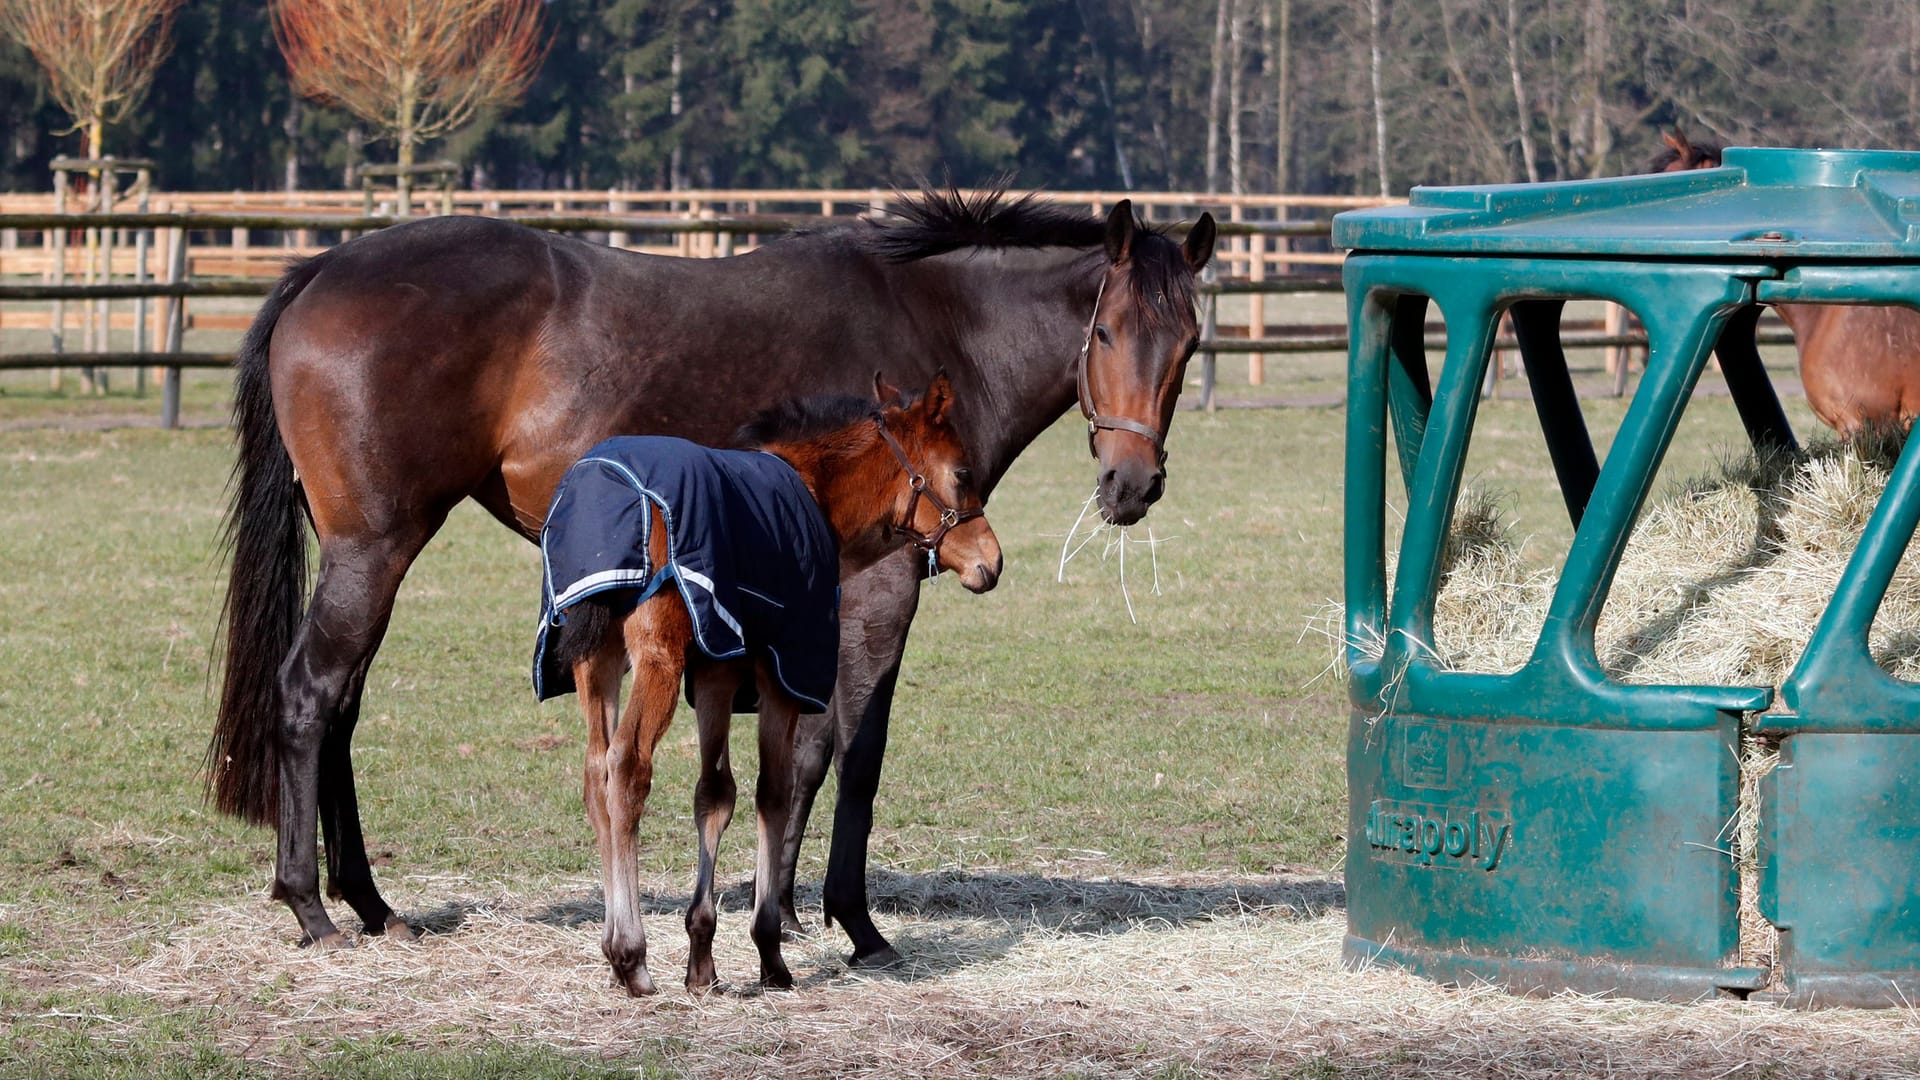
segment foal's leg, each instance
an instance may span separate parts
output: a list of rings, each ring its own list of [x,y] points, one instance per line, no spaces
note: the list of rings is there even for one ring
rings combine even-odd
[[[404,532],[366,538],[330,537],[323,541],[315,590],[279,674],[282,706],[279,735],[280,792],[275,875],[271,895],[287,903],[301,924],[304,942],[337,948],[348,944],[328,916],[320,898],[316,834],[323,821],[328,827],[329,876],[335,889],[349,901],[370,929],[405,930],[374,887],[361,839],[351,777],[349,745],[366,671],[386,629],[401,578],[445,515],[427,515]]]
[[[625,645],[633,670],[632,688],[622,721],[609,738],[604,760],[604,804],[608,822],[606,914],[603,949],[618,977],[634,997],[654,992],[645,964],[646,944],[641,918],[637,868],[637,826],[651,788],[654,753],[671,720],[694,631],[678,591],[667,587],[637,606],[625,622]],[[664,527],[657,527],[656,536],[664,535]]]
[[[754,910],[751,934],[760,954],[762,985],[778,989],[792,988],[793,980],[781,954],[782,929],[779,882],[792,875],[783,868],[787,822],[793,799],[793,759],[797,706],[763,662],[758,666],[760,767],[756,791],[757,835]]]
[[[624,619],[615,620],[591,654],[575,663],[574,674],[576,690],[586,722],[588,747],[584,772],[583,801],[586,819],[593,829],[602,872],[602,884],[607,914],[603,921],[603,952],[611,959],[614,954],[612,900],[619,887],[616,880],[613,826],[607,803],[607,761],[610,744],[619,725],[620,688],[625,669]],[[652,992],[652,983],[643,963],[636,970],[622,974],[616,965],[616,979],[636,995]]]
[[[699,735],[700,765],[694,793],[694,813],[698,850],[695,886],[685,921],[690,939],[686,984],[691,991],[706,991],[715,985],[716,975],[712,959],[712,945],[717,925],[715,890],[716,859],[719,840],[734,815],[737,791],[731,768],[728,742],[734,693],[746,673],[738,663],[705,664],[695,671],[693,693]]]
[[[806,714],[798,717],[793,754],[793,803],[782,842],[782,856],[778,889],[783,929],[795,933],[805,932],[798,914],[795,898],[797,863],[805,828],[821,786],[834,757],[835,729],[832,712],[819,714]]]

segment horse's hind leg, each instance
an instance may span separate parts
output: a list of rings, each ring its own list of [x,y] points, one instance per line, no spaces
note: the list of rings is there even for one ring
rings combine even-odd
[[[793,980],[781,954],[782,924],[779,883],[787,876],[782,874],[788,818],[792,803],[794,774],[793,761],[797,706],[762,664],[759,673],[759,774],[756,791],[757,839],[754,910],[751,934],[760,954],[762,985],[774,988],[792,988]]]
[[[695,673],[693,695],[699,737],[700,763],[694,794],[694,812],[698,851],[695,883],[686,918],[689,946],[686,985],[695,992],[711,989],[717,981],[711,951],[717,925],[715,878],[718,844],[735,811],[737,789],[731,769],[728,742],[733,696],[745,673],[736,663],[703,664]]]
[[[322,544],[319,573],[311,600],[280,673],[282,707],[279,736],[281,787],[276,866],[272,895],[286,902],[301,923],[304,941],[331,947],[347,944],[327,914],[319,894],[316,834],[323,819],[327,822],[329,878],[371,928],[389,929],[398,921],[374,887],[361,836],[348,761],[350,739],[366,670],[385,632],[401,578],[440,521],[434,517],[405,535],[349,540],[331,538]]]
[[[669,587],[638,605],[625,621],[625,644],[633,672],[632,688],[620,725],[608,741],[604,761],[604,796],[608,838],[602,873],[607,887],[603,952],[631,995],[651,994],[655,988],[645,966],[646,940],[641,918],[637,860],[637,827],[651,789],[654,754],[671,721],[693,631],[686,608],[677,591]],[[655,537],[664,538],[665,527],[656,520]]]
[[[323,740],[320,753],[318,805],[328,879],[327,896],[345,900],[362,921],[365,934],[385,935],[398,940],[413,940],[415,931],[382,899],[373,881],[360,823],[351,758],[351,737],[357,723],[365,679],[371,656],[358,667],[336,721]]]

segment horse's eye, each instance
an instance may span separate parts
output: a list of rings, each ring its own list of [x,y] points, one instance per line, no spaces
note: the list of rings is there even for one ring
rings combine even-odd
[[[957,484],[963,488],[970,488],[973,480],[973,475],[970,469],[964,468],[959,468],[954,471],[954,478]]]
[[[1097,338],[1102,345],[1109,348],[1113,347],[1110,334],[1107,328],[1103,325],[1096,325],[1094,331]]]

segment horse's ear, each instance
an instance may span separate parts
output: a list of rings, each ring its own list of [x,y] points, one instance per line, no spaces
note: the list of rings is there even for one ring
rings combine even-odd
[[[1130,199],[1122,199],[1112,208],[1107,219],[1106,248],[1110,263],[1117,264],[1129,258],[1135,233],[1135,219]]]
[[[1190,270],[1196,274],[1204,268],[1213,253],[1216,237],[1216,223],[1210,212],[1204,212],[1189,230],[1183,244],[1183,252]]]
[[[904,397],[901,391],[886,381],[883,371],[876,370],[874,377],[874,391],[876,400],[883,406],[897,406],[903,403]]]
[[[1691,146],[1681,130],[1677,126],[1670,131],[1662,133],[1663,142],[1674,151],[1684,157],[1691,150]]]
[[[927,390],[924,400],[929,422],[935,424],[943,423],[953,399],[953,392],[950,379],[944,367],[937,371]]]

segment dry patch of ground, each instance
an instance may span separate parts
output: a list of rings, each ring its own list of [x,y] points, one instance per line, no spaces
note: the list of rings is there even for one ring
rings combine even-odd
[[[1517,999],[1488,988],[1444,989],[1389,970],[1344,971],[1339,957],[1344,921],[1338,882],[1290,876],[1082,881],[1025,874],[878,875],[880,923],[911,962],[883,974],[847,971],[837,931],[787,946],[799,989],[761,994],[746,928],[747,886],[738,883],[725,895],[717,960],[727,991],[697,999],[678,987],[686,948],[679,886],[654,880],[651,964],[663,993],[635,1001],[611,989],[599,948],[601,905],[592,882],[574,881],[521,893],[460,878],[394,881],[394,898],[431,931],[419,944],[369,940],[350,952],[324,954],[292,947],[290,916],[266,899],[200,910],[140,947],[118,949],[105,931],[82,960],[0,960],[0,981],[34,994],[130,995],[165,1007],[206,1009],[222,1050],[298,1072],[316,1040],[343,1036],[453,1049],[486,1041],[528,1042],[614,1060],[641,1052],[687,1075],[884,1076],[1238,1075],[1557,1076],[1576,1074],[1920,1076],[1920,1016],[1910,1011],[1797,1013],[1726,1000],[1682,1006],[1587,998]],[[5,1018],[15,1039],[70,1019],[51,1009]],[[111,1015],[92,1016],[102,1040],[116,1037]],[[16,908],[15,923],[42,921]]]

